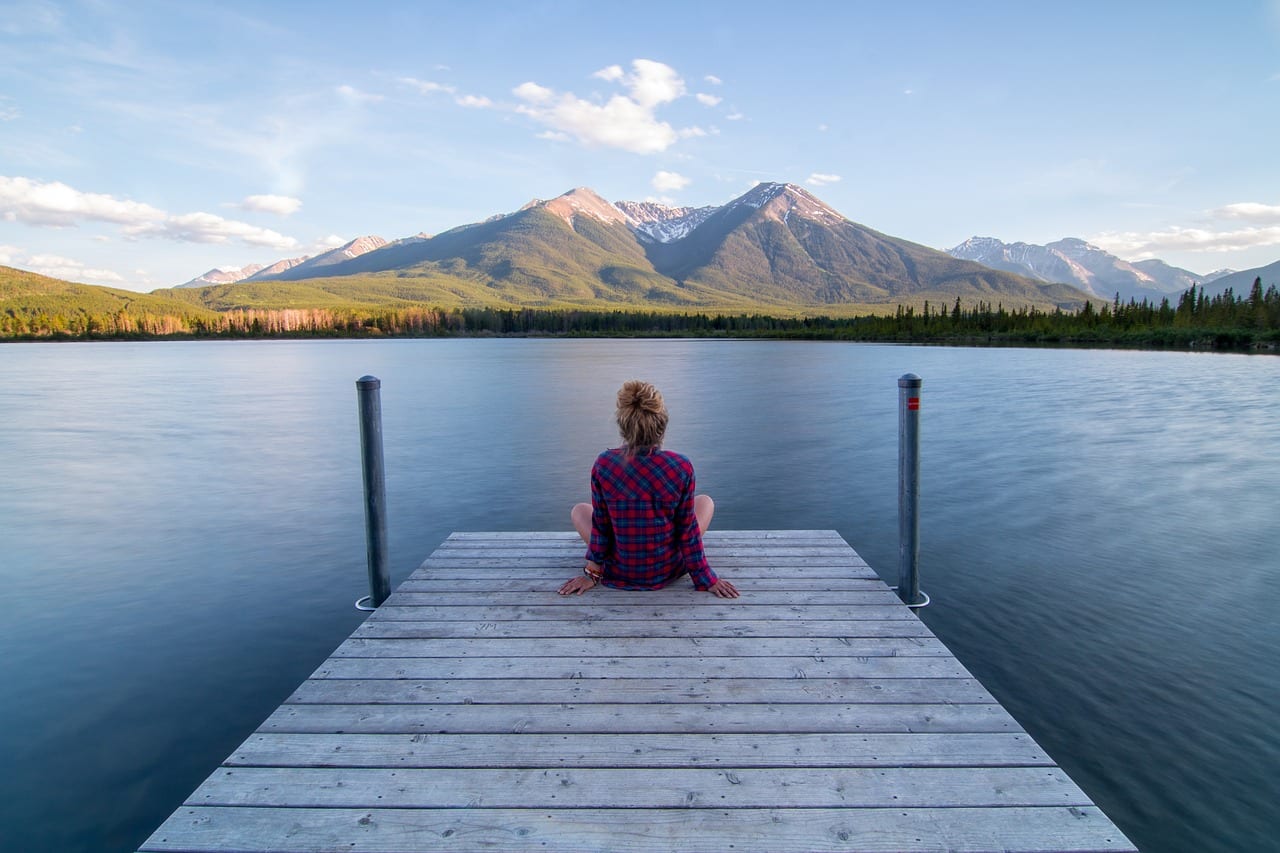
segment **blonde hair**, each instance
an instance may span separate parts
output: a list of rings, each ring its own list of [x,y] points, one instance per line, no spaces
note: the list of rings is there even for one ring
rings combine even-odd
[[[668,423],[668,414],[661,394],[653,384],[637,380],[626,381],[618,393],[616,417],[621,436],[629,453],[644,448],[657,448],[661,446]]]

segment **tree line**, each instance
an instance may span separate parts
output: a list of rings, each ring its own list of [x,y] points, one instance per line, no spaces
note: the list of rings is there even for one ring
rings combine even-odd
[[[898,307],[894,314],[853,317],[778,317],[761,314],[678,313],[637,310],[390,307],[335,309],[234,309],[214,315],[120,310],[110,313],[5,310],[0,316],[0,340],[105,340],[179,338],[395,337],[440,337],[502,335],[744,337],[793,339],[961,343],[1115,344],[1154,347],[1196,347],[1220,349],[1276,348],[1280,343],[1280,294],[1274,284],[1264,291],[1259,277],[1246,297],[1229,290],[1211,297],[1202,288],[1190,287],[1173,306],[1167,298],[1158,303],[1115,300],[1100,307],[1088,302],[1078,311],[1020,308],[1011,310],[981,300],[966,307],[958,296],[950,306]]]

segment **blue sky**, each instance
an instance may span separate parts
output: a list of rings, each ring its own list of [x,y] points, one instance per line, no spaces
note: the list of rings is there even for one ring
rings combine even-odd
[[[886,233],[944,250],[975,234],[1036,243],[1081,236],[1129,260],[1155,256],[1198,273],[1268,264],[1280,256],[1280,0],[1201,2],[952,3],[810,2],[518,2],[290,3],[3,0],[0,4],[0,262],[73,280],[143,290],[178,284],[207,270],[305,255],[368,233],[391,239],[466,224],[586,185],[612,200],[654,199],[677,205],[722,204],[763,180],[800,183],[851,219]]]

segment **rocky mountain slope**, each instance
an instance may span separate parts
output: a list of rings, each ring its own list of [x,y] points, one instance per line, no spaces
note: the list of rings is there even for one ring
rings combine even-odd
[[[1215,275],[1201,276],[1155,259],[1130,263],[1078,238],[1066,238],[1049,244],[1005,243],[995,238],[976,236],[947,251],[951,256],[975,261],[984,265],[1048,282],[1060,282],[1070,284],[1098,298],[1110,300],[1118,294],[1122,301],[1147,299],[1157,303],[1162,299],[1180,294],[1192,285],[1212,281]]]
[[[420,235],[319,264],[309,261],[271,275],[274,281],[395,274],[400,280],[449,277],[486,288],[496,301],[525,305],[594,302],[646,305],[788,307],[932,301],[984,300],[1009,306],[1081,307],[1086,295],[1071,287],[997,270],[857,225],[796,184],[766,183],[719,207],[677,208],[638,202],[611,203],[588,188],[578,188],[548,201],[535,199],[516,211],[428,237]]]

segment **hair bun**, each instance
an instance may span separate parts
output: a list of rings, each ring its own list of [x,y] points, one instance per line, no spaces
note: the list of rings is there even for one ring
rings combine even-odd
[[[665,405],[661,394],[655,386],[650,383],[638,380],[630,380],[625,383],[619,391],[617,397],[617,406],[619,410],[629,409],[657,414],[665,411]]]

